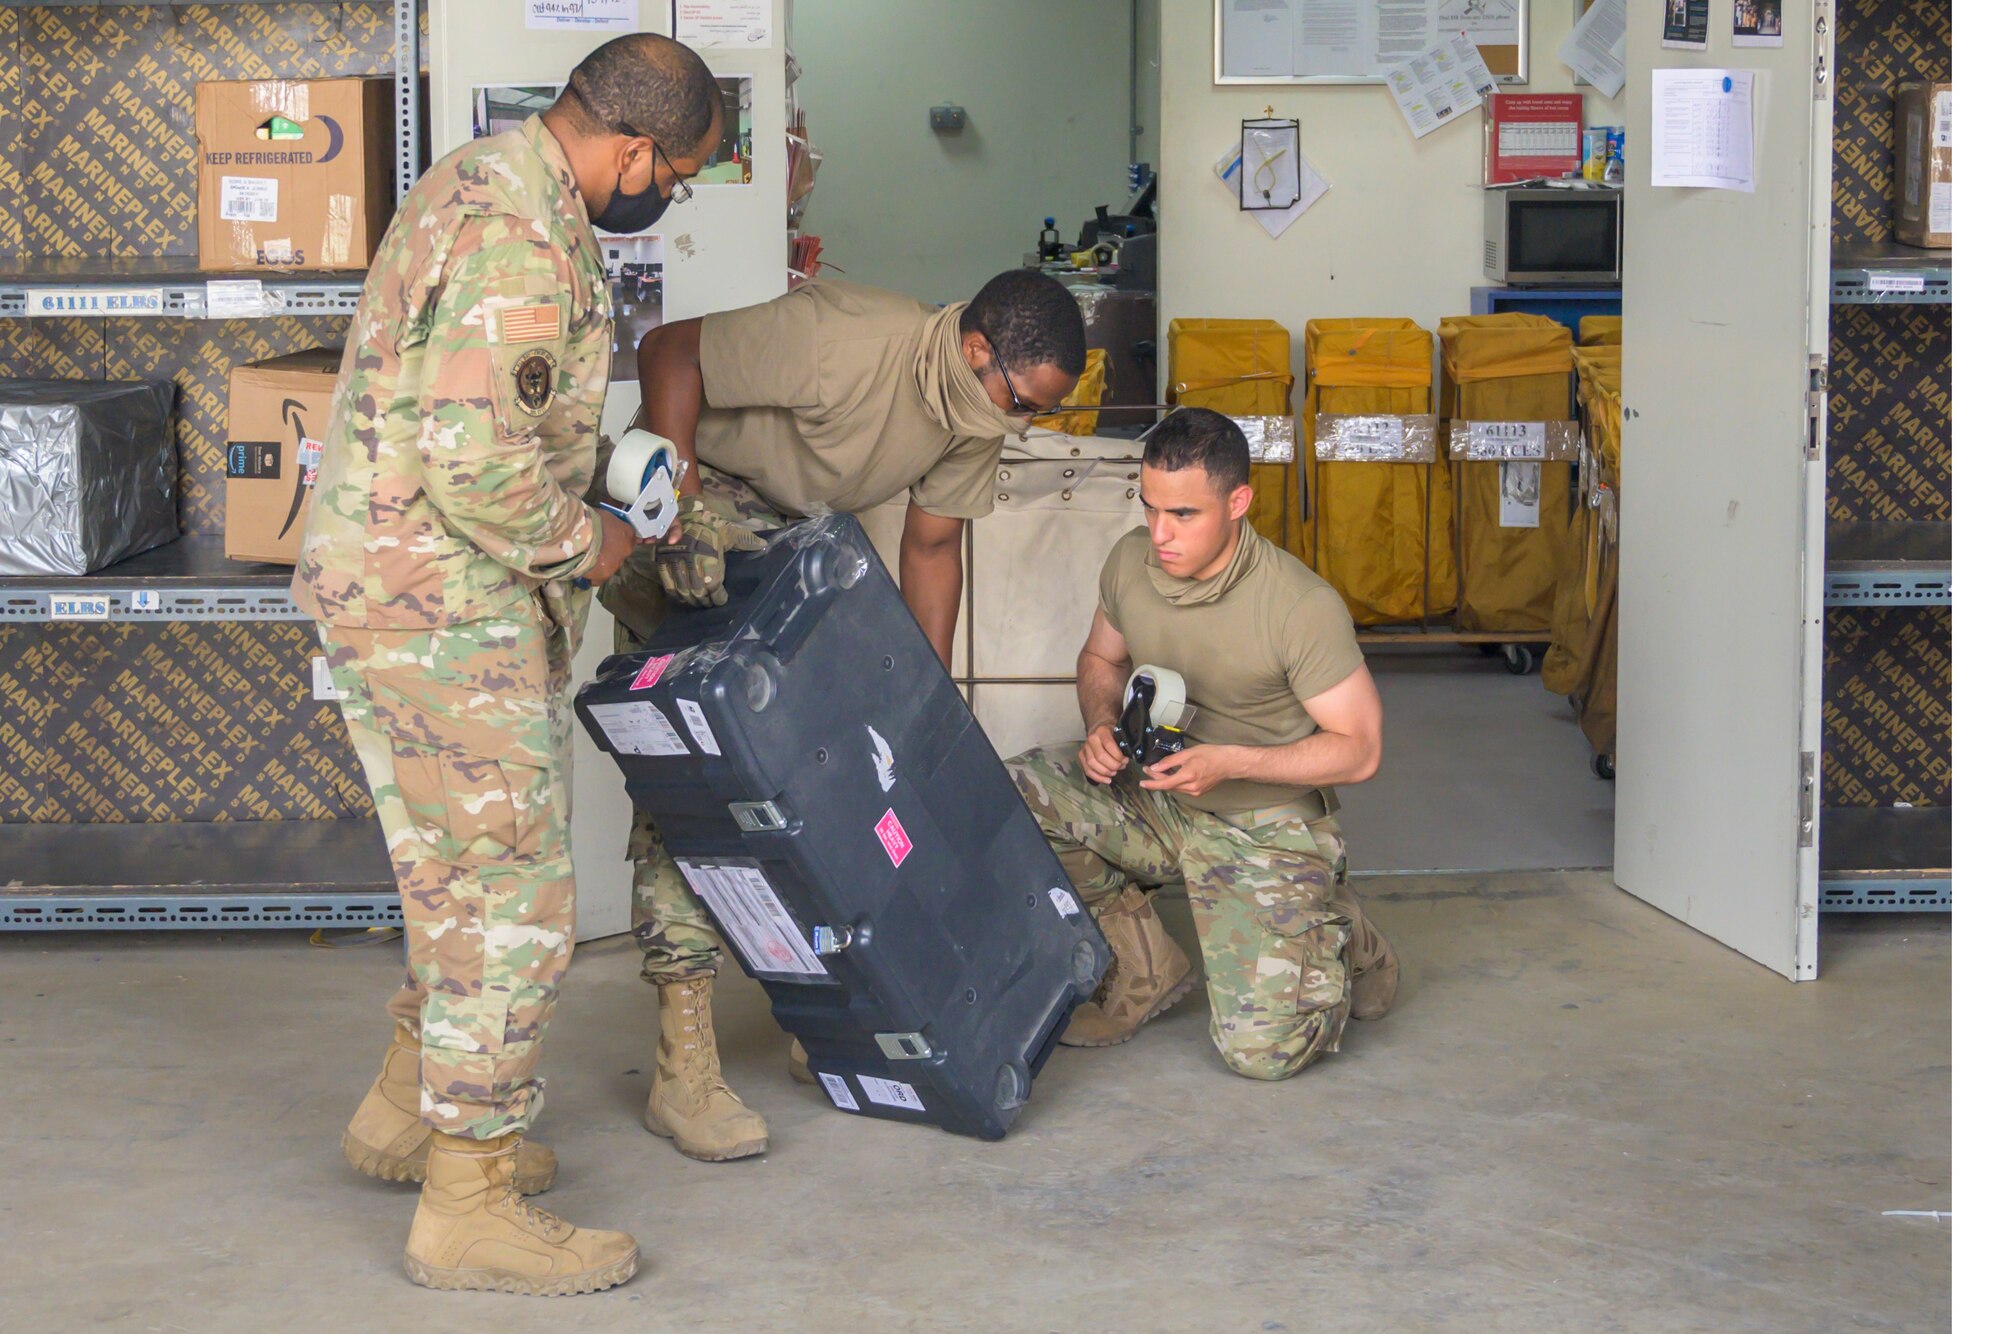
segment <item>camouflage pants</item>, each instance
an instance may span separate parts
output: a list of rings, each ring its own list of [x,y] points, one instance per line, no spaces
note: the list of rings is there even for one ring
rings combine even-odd
[[[1295,1074],[1337,1044],[1349,1013],[1348,947],[1355,917],[1338,904],[1346,854],[1330,817],[1307,822],[1292,814],[1260,824],[1241,824],[1185,806],[1167,794],[1144,790],[1129,766],[1111,786],[1095,786],[1084,776],[1073,745],[1034,749],[1007,762],[1010,773],[1084,902],[1096,913],[1133,881],[1152,886],[1182,883],[1189,896],[1207,980],[1212,1039],[1229,1070],[1248,1077],[1275,1081]]]
[[[576,896],[570,844],[571,719],[565,696],[569,669],[566,638],[531,617],[446,626],[428,632],[320,627],[347,727],[369,784],[401,896],[405,922],[406,975],[388,1010],[420,1040],[421,1113],[426,1124],[449,1133],[484,1140],[525,1129],[540,1110],[543,1082],[534,1075],[541,1040],[573,948]]]
[[[634,865],[632,928],[642,952],[642,976],[648,984],[658,985],[716,971],[723,951],[722,938],[711,916],[664,848],[660,832],[650,815],[636,810],[627,855]],[[615,617],[614,648],[620,653],[636,651],[679,606],[666,599],[659,580],[641,551],[619,571],[602,598]],[[780,526],[787,521],[743,480],[702,465],[703,501],[710,508],[760,529]]]

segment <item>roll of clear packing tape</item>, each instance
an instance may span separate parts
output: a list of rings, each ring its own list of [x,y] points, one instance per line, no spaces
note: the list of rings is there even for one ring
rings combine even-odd
[[[632,505],[654,473],[661,468],[672,470],[677,460],[677,450],[671,441],[643,429],[634,429],[627,432],[614,447],[607,470],[606,485],[609,494],[622,505]]]

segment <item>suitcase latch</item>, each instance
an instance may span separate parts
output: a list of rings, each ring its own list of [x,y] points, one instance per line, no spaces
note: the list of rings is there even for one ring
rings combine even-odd
[[[893,1060],[904,1059],[928,1059],[932,1054],[932,1048],[921,1032],[907,1033],[876,1033],[876,1041],[886,1057]]]
[[[788,818],[774,801],[759,802],[729,802],[729,809],[740,829],[745,832],[766,832],[783,830],[789,827]]]

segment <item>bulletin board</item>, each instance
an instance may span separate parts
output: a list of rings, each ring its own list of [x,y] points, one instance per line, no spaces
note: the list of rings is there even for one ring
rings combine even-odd
[[[1499,84],[1526,84],[1529,77],[1528,50],[1529,0],[1213,0],[1214,83],[1220,85],[1291,84],[1384,84],[1383,68],[1404,61],[1462,29],[1471,32],[1489,70]]]

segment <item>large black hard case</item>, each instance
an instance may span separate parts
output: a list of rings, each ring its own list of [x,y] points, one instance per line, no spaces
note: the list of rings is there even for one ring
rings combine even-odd
[[[634,804],[655,816],[668,849],[716,916],[739,962],[765,986],[780,1026],[799,1038],[827,1095],[843,1109],[996,1140],[1008,1131],[1073,1007],[1093,992],[1111,955],[983,733],[913,619],[857,520],[834,514],[772,534],[767,552],[730,557],[724,607],[672,614],[642,652],[610,657],[576,699],[583,727],[621,765]]]

